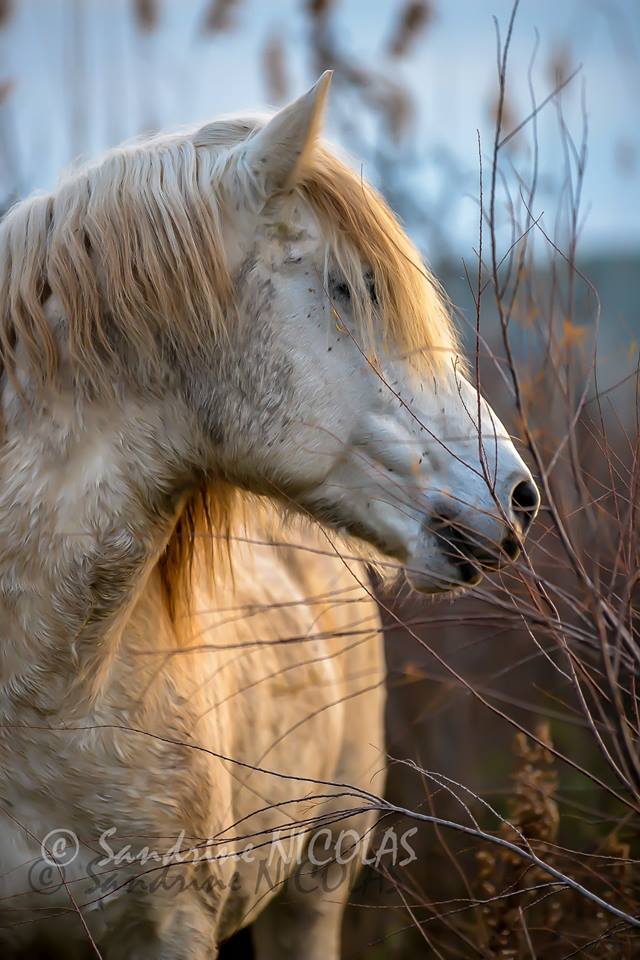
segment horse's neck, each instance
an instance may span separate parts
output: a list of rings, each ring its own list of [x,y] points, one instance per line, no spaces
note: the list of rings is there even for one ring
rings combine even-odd
[[[21,702],[47,712],[59,710],[80,676],[89,686],[106,668],[117,647],[123,627],[171,531],[184,482],[166,454],[173,450],[178,464],[181,426],[177,419],[172,425],[170,409],[91,409],[80,421],[70,402],[68,410],[59,404],[37,420],[9,419],[0,454],[0,712]]]

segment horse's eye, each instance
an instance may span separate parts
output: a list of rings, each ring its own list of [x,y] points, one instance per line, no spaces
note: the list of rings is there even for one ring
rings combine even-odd
[[[337,282],[334,287],[334,293],[336,296],[345,300],[349,300],[351,295],[349,285],[345,282]]]
[[[351,291],[349,285],[344,281],[339,281],[334,284],[333,288],[334,296],[345,300],[350,300],[351,296]],[[371,302],[377,306],[378,304],[378,300],[374,281],[372,277],[366,277],[365,281]]]

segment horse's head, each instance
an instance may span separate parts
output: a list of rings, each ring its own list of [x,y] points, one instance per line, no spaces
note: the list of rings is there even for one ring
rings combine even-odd
[[[34,430],[17,398],[22,394],[45,399],[41,429],[46,436],[55,414],[66,459],[74,430],[80,454],[100,476],[127,476],[150,516],[162,516],[204,483],[215,492],[232,486],[278,498],[281,503],[349,533],[405,564],[414,586],[429,592],[475,582],[483,569],[512,558],[538,507],[537,489],[498,418],[468,382],[442,293],[381,197],[316,139],[328,82],[326,75],[308,94],[266,122],[221,120],[197,130],[122,148],[69,176],[52,196],[36,196],[8,213],[0,229],[0,365],[9,375],[2,393],[3,415],[17,437]],[[98,456],[86,439],[90,423],[100,423],[106,452]],[[77,472],[78,491],[92,498],[99,487],[88,470]],[[78,384],[85,399],[97,409],[91,414],[79,404]],[[117,469],[111,460],[138,459]],[[60,524],[74,520],[59,510]]]
[[[243,487],[272,495],[331,526],[351,533],[405,564],[412,584],[422,591],[436,591],[479,581],[482,570],[516,558],[521,540],[538,510],[539,495],[530,473],[494,412],[466,378],[441,292],[381,198],[315,139],[329,78],[326,74],[310,92],[262,125],[245,126],[244,134],[226,158],[220,187],[224,200],[226,253],[240,299],[238,321],[231,329],[231,394],[217,396],[213,410],[224,409],[225,442],[222,457],[224,474]],[[196,134],[200,147],[214,142],[223,134],[215,123]]]

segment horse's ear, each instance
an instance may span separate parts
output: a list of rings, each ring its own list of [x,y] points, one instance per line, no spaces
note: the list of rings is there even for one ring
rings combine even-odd
[[[309,91],[280,111],[268,121],[264,127],[243,145],[242,161],[248,168],[264,200],[292,186],[315,144],[322,122],[325,103],[333,72],[328,69]]]

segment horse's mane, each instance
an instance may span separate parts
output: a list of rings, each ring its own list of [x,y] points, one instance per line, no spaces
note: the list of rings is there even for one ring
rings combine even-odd
[[[197,130],[153,138],[114,149],[102,159],[66,174],[54,193],[34,195],[12,207],[0,226],[0,384],[15,372],[17,349],[36,381],[46,385],[56,378],[59,351],[45,307],[53,295],[63,315],[67,354],[81,384],[96,392],[109,387],[114,367],[133,351],[152,365],[160,344],[170,342],[178,352],[195,348],[212,329],[221,336],[233,316],[233,286],[223,254],[222,199],[217,187],[229,163],[230,149],[256,132],[265,120],[224,119]],[[331,150],[319,145],[312,153],[296,189],[316,215],[332,255],[349,285],[364,348],[371,357],[374,325],[383,324],[383,340],[437,378],[443,377],[458,349],[443,291],[381,196]],[[228,526],[230,494],[203,490],[184,508],[162,565],[171,598],[185,570],[190,569],[197,529]],[[372,270],[378,306],[373,307],[362,271],[363,262]]]

